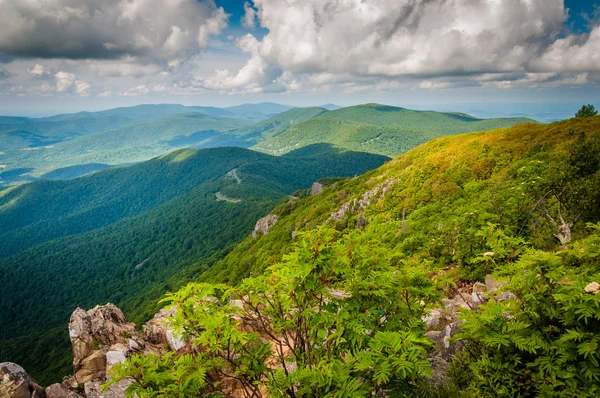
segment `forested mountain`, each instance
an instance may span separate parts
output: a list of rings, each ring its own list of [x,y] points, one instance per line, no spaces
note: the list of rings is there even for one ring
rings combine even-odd
[[[320,178],[332,176],[352,176],[380,166],[387,158],[382,156],[340,151],[333,148],[318,150],[322,155],[275,157],[240,148],[215,148],[202,150],[184,149],[133,166],[114,168],[70,181],[42,181],[13,187],[0,192],[0,283],[3,287],[0,297],[0,359],[23,363],[43,384],[69,373],[69,349],[65,326],[72,309],[78,306],[88,307],[100,302],[110,301],[118,304],[136,321],[147,320],[158,308],[157,301],[166,291],[175,289],[198,275],[229,251],[235,243],[251,232],[256,222],[284,197],[299,189],[307,187]]]
[[[7,180],[7,174],[11,172],[17,175],[11,177],[16,181],[21,175],[26,174],[25,178],[38,177],[57,169],[94,163],[114,165],[143,161],[179,148],[188,147],[250,146],[223,132],[250,124],[246,120],[211,116],[197,112],[175,114],[152,120],[87,134],[48,146],[7,151],[0,156],[0,161],[6,166],[0,177]]]
[[[328,111],[325,108],[313,107],[311,108],[293,108],[263,121],[249,126],[239,128],[231,133],[246,141],[251,145],[260,142],[278,135],[282,133],[294,125],[314,118]]]
[[[239,142],[230,137],[223,137],[221,132],[259,122],[292,108],[288,106],[271,103],[245,104],[224,108],[200,106],[186,106],[175,104],[150,104],[118,108],[95,112],[83,112],[39,118],[0,116],[0,189],[11,183],[31,181],[55,170],[68,167],[68,175],[72,178],[97,169],[88,164],[97,163],[118,164],[144,160],[184,147],[250,146],[254,143]],[[106,139],[113,140],[113,144],[107,153]],[[82,137],[93,133],[106,133],[87,138]],[[194,120],[190,118],[190,114],[203,114]],[[132,146],[137,147],[135,156],[131,150]]]
[[[376,104],[367,104],[333,110],[300,124],[291,127],[281,134],[258,144],[253,148],[267,153],[279,155],[312,144],[324,142],[352,150],[382,154],[388,156],[395,156],[436,137],[512,126],[516,124],[534,121],[526,118],[486,119],[478,119],[468,115],[457,113],[446,113],[427,111],[418,111]]]

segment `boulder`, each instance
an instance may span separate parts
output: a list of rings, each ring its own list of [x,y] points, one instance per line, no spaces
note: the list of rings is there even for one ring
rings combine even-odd
[[[101,391],[102,383],[100,382],[86,382],[84,386],[85,398],[125,398],[125,392],[131,383],[133,383],[133,379],[123,379],[117,383],[109,386],[106,391]]]
[[[438,349],[437,351],[437,355],[441,356],[445,361],[450,362],[454,356],[464,348],[464,343],[460,341],[452,342],[450,340],[453,336],[460,332],[462,321],[456,321],[447,325],[446,325],[443,331],[431,331],[426,333],[426,337],[436,343]]]
[[[25,370],[20,366],[16,364],[8,362],[0,363],[0,398],[45,398],[45,392]]]
[[[325,188],[324,185],[318,182],[314,182],[311,187],[310,191],[310,195],[316,195],[322,193],[323,189]]]
[[[252,235],[255,239],[259,235],[267,235],[270,230],[278,221],[278,216],[274,214],[270,214],[262,218],[257,221]]]
[[[478,305],[484,302],[487,295],[488,288],[485,284],[478,282],[477,282],[473,285],[472,290],[472,295],[471,295],[473,303],[476,305]]]
[[[89,356],[85,358],[81,361],[80,368],[75,375],[76,380],[79,385],[83,384],[89,381],[103,380],[106,376],[106,356],[104,352],[100,350],[94,352]]]
[[[180,337],[169,324],[169,318],[175,315],[176,309],[175,307],[161,309],[150,321],[143,325],[143,333],[146,339],[151,342],[157,344],[166,344],[174,351],[178,351],[188,347],[183,339],[181,335]]]
[[[76,372],[81,368],[83,360],[91,355],[96,350],[104,346],[109,346],[118,343],[124,343],[133,335],[137,335],[137,329],[135,324],[127,322],[121,310],[111,303],[101,306],[97,306],[88,311],[78,308],[72,313],[69,325],[69,334],[73,351],[73,365]]]
[[[124,362],[132,354],[133,350],[130,349],[129,346],[119,343],[111,346],[106,353],[106,363],[107,373],[115,364]]]
[[[47,398],[82,398],[82,396],[74,392],[66,387],[62,384],[56,383],[46,388],[45,393]]]

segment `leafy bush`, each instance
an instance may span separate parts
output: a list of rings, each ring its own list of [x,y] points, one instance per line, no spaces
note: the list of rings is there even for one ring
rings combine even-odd
[[[393,266],[386,251],[355,245],[355,236],[349,235],[338,240],[337,232],[327,228],[303,234],[295,250],[261,276],[247,279],[238,288],[200,283],[190,285],[165,299],[178,308],[173,324],[193,346],[192,354],[177,356],[170,353],[161,357],[135,357],[116,369],[115,382],[126,376],[133,376],[136,380],[129,390],[141,396],[192,396],[216,394],[231,386],[232,380],[250,396],[263,392],[275,397],[369,396],[374,392],[411,392],[416,381],[429,374],[429,364],[425,357],[432,344],[425,336],[421,317],[426,309],[437,303],[440,298],[438,290],[428,275],[428,267],[407,261],[402,267]],[[231,296],[241,301],[230,302]]]
[[[463,378],[464,388],[477,397],[532,397],[536,396],[555,397],[591,397],[600,394],[600,296],[592,283],[600,281],[600,225],[589,225],[597,232],[578,244],[569,252],[552,253],[530,250],[518,261],[503,268],[498,274],[511,279],[503,289],[515,293],[516,299],[503,301],[490,300],[477,312],[464,312],[464,331],[457,337],[469,341],[467,356],[454,365],[470,372],[471,377]]]

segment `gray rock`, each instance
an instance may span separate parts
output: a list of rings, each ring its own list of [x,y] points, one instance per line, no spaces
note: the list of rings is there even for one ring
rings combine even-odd
[[[123,379],[117,383],[109,386],[107,390],[103,392],[101,391],[102,383],[98,382],[89,382],[84,385],[84,389],[86,398],[125,398],[125,392],[131,383],[133,383],[133,379]]]
[[[322,193],[323,189],[325,188],[324,185],[318,182],[314,182],[311,187],[310,191],[310,195],[316,195]]]
[[[20,366],[16,364],[8,362],[0,363],[0,398],[45,398],[45,392],[25,370]]]
[[[500,301],[513,300],[517,299],[516,295],[511,292],[507,291],[503,291],[505,292],[501,292],[497,299],[500,303]]]
[[[63,385],[58,383],[48,386],[45,391],[46,395],[46,398],[82,398],[82,396],[72,391]]]
[[[252,235],[255,239],[259,235],[267,235],[270,230],[278,221],[278,216],[274,214],[270,214],[262,218],[257,221]]]

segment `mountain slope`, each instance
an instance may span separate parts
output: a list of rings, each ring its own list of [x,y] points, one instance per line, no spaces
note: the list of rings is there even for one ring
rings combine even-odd
[[[36,177],[56,169],[70,166],[97,163],[116,165],[118,164],[143,161],[181,147],[243,146],[233,137],[222,133],[226,131],[246,125],[250,122],[238,119],[214,117],[200,113],[186,113],[166,116],[162,118],[115,129],[88,134],[48,147],[39,147],[34,150],[6,152],[0,159],[6,166],[7,171],[16,168],[26,169],[30,176]],[[4,177],[5,171],[0,177]]]
[[[306,122],[293,126],[281,134],[258,144],[253,148],[271,154],[282,154],[315,143],[329,143],[344,148],[360,151],[383,154],[387,156],[395,156],[432,139],[440,136],[487,130],[502,127],[509,127],[516,124],[533,121],[526,118],[496,119],[479,119],[463,114],[412,110],[375,104],[366,104],[333,110]]]
[[[546,208],[554,218],[558,218],[558,200],[551,192],[570,197],[562,199],[562,217],[578,220],[572,232],[573,237],[586,235],[585,221],[600,222],[600,178],[598,170],[600,161],[592,161],[600,152],[600,117],[584,119],[574,119],[549,125],[525,124],[510,128],[437,139],[396,158],[380,168],[354,179],[337,182],[320,194],[284,204],[274,210],[280,220],[265,237],[254,238],[248,237],[214,267],[202,276],[202,280],[236,283],[251,272],[256,273],[278,260],[292,248],[294,234],[324,224],[332,225],[341,230],[355,230],[357,223],[366,223],[366,230],[377,235],[376,243],[397,252],[400,259],[415,256],[441,264],[463,264],[466,278],[481,277],[482,270],[471,266],[475,257],[488,250],[485,240],[477,235],[491,222],[508,234],[523,237],[540,248],[556,247],[559,242],[554,236],[557,230],[541,210],[540,203],[547,203]],[[582,178],[569,174],[578,158],[591,158],[592,166]]]
[[[216,148],[203,150],[185,149],[131,167],[110,169],[71,181],[43,181],[11,188],[0,193],[0,217],[3,227],[0,260],[0,284],[6,287],[0,295],[0,361],[10,360],[25,364],[43,382],[63,374],[68,367],[68,345],[64,344],[64,326],[73,308],[108,301],[118,303],[136,321],[144,320],[157,310],[156,300],[166,291],[175,289],[201,272],[230,250],[233,244],[249,233],[257,220],[286,195],[325,176],[350,176],[381,165],[387,159],[381,156],[331,150],[326,155],[306,157],[275,157],[239,148]],[[30,355],[37,350],[50,352],[43,361]],[[217,194],[236,199],[236,204],[218,200]],[[45,370],[50,363],[57,363],[56,368]]]
[[[297,124],[314,118],[327,112],[327,110],[322,108],[294,108],[280,113],[270,118],[258,123],[246,127],[238,128],[230,133],[253,144],[260,142],[278,135],[282,133],[291,127]]]
[[[378,169],[352,179],[333,180],[328,188],[300,191],[270,214],[277,221],[269,230],[247,238],[196,282],[165,298],[178,309],[175,322],[192,344],[204,347],[183,357],[176,354],[133,358],[116,377],[136,377],[134,388],[141,395],[183,386],[190,397],[228,390],[202,375],[223,370],[224,377],[233,374],[262,397],[261,389],[289,396],[373,396],[383,391],[390,396],[467,396],[471,397],[550,396],[595,396],[600,389],[600,354],[597,343],[600,327],[600,116],[543,125],[527,123],[504,129],[439,138],[394,159]],[[200,368],[203,374],[193,380],[186,371]],[[220,361],[234,351],[235,361]],[[163,387],[154,380],[168,380]],[[225,282],[235,287],[215,284]]]

